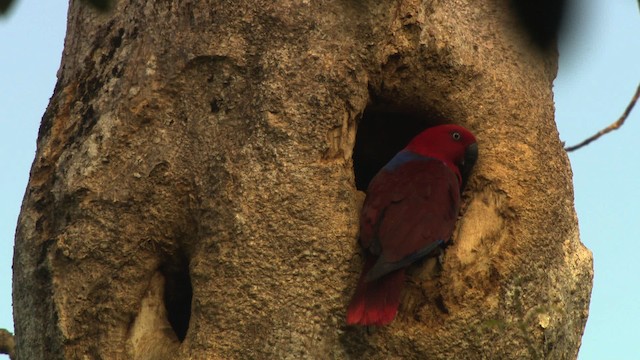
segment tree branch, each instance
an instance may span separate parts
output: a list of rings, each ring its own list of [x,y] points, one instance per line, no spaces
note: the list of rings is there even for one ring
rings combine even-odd
[[[0,329],[0,354],[7,354],[11,360],[15,360],[15,343],[13,335],[5,329]]]
[[[640,85],[639,85],[633,97],[624,112],[618,120],[611,124],[607,127],[601,130],[597,133],[578,144],[573,146],[567,147],[564,149],[568,152],[571,152],[589,144],[604,135],[614,130],[618,129],[623,125],[633,108],[637,101],[640,96]]]

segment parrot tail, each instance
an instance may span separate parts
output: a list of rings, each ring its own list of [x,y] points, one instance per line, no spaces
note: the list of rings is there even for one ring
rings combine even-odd
[[[400,302],[400,296],[404,283],[405,273],[405,269],[401,268],[372,281],[366,282],[366,275],[376,262],[375,256],[368,256],[358,283],[356,291],[348,307],[347,314],[347,325],[377,325],[377,326],[389,324],[395,318]]]

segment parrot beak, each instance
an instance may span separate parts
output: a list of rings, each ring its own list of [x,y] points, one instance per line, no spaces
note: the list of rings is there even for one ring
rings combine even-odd
[[[463,160],[459,166],[460,173],[462,178],[461,191],[463,190],[465,186],[478,157],[478,147],[477,143],[473,143],[466,148]]]

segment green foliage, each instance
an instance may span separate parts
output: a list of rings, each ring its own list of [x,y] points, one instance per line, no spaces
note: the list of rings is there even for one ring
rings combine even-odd
[[[115,0],[81,0],[84,2],[89,4],[95,8],[96,9],[102,12],[106,12],[112,8],[115,2]]]
[[[5,15],[8,11],[13,3],[13,0],[0,0],[0,15]]]

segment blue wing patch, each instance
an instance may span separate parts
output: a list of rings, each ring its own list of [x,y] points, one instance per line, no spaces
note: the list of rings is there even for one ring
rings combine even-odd
[[[366,283],[375,280],[391,272],[408,266],[419,259],[428,255],[438,247],[443,246],[445,242],[444,240],[440,240],[433,242],[426,247],[406,257],[399,261],[390,263],[384,260],[383,256],[380,256],[375,264],[367,274],[365,279]]]
[[[432,158],[426,157],[407,150],[403,150],[396,154],[383,168],[383,170],[388,171],[394,171],[398,167],[408,162],[413,161],[423,161],[432,160]]]

